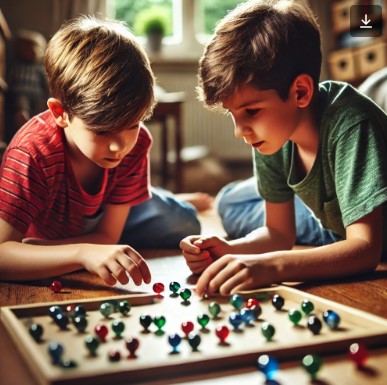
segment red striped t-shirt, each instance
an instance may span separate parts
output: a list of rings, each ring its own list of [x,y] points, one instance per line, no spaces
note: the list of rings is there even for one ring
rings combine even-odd
[[[35,237],[47,239],[61,239],[80,235],[91,231],[102,215],[104,204],[136,205],[150,198],[149,161],[149,152],[152,141],[149,131],[142,125],[135,147],[116,168],[106,169],[100,191],[93,195],[86,193],[74,177],[70,163],[66,158],[63,129],[57,126],[49,110],[47,110],[30,120],[18,131],[5,152],[0,171],[0,217],[9,223],[27,237]]]

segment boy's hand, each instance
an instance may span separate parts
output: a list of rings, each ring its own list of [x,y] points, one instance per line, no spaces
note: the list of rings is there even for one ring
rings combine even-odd
[[[147,264],[137,251],[127,245],[102,245],[88,244],[82,246],[80,251],[81,255],[81,263],[86,270],[101,277],[106,284],[113,286],[117,281],[123,284],[127,284],[130,276],[136,285],[140,285],[143,283],[150,283],[151,279],[151,274]]]
[[[190,236],[183,239],[180,243],[180,247],[182,250],[187,264],[193,273],[200,273],[206,269],[211,263],[219,258],[229,250],[229,244],[225,239],[214,236],[208,237],[194,236]]]
[[[197,282],[196,292],[200,297],[205,294],[210,295],[217,293],[224,295],[229,295],[241,290],[247,290],[269,285],[275,282],[275,269],[270,267],[272,265],[264,262],[266,260],[256,255],[232,255],[228,254],[220,258],[205,270]]]

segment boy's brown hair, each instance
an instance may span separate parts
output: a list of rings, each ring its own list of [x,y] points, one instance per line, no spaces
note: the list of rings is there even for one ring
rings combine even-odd
[[[118,131],[139,120],[145,119],[151,115],[155,102],[153,89],[155,80],[147,55],[132,33],[120,22],[111,20],[101,20],[94,17],[83,16],[64,24],[58,32],[49,41],[44,60],[51,96],[59,100],[71,119],[74,115],[79,118],[94,132],[113,132]]]
[[[248,83],[261,90],[274,89],[282,99],[286,100],[292,82],[301,73],[309,74],[313,79],[316,89],[319,81],[322,60],[319,28],[311,11],[301,0],[254,0],[241,4],[228,14],[218,25],[211,40],[206,47],[199,64],[198,85],[199,98],[210,108],[221,107],[221,103],[228,97],[232,96],[239,87]]]

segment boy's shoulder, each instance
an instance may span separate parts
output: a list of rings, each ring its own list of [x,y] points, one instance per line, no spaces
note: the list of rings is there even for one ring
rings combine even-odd
[[[20,149],[31,154],[34,157],[46,157],[55,152],[63,152],[63,131],[58,127],[53,118],[51,112],[47,110],[30,119],[24,126],[20,128],[13,138],[8,147],[8,150]]]
[[[131,151],[134,152],[147,153],[153,142],[153,139],[151,134],[149,130],[145,125],[143,122],[140,126],[140,129],[138,137],[137,142],[134,149]]]
[[[350,84],[345,82],[328,80],[320,83],[319,86],[319,92],[320,98],[324,110],[329,109],[333,110],[345,107],[346,110],[355,110],[360,113],[365,112],[370,108],[378,110],[380,107],[368,97]]]
[[[335,127],[340,129],[353,127],[366,120],[371,120],[378,125],[382,121],[386,122],[387,116],[383,110],[374,102],[351,85],[345,82],[333,81],[326,81],[319,84],[321,122],[322,126],[327,125],[332,129]]]

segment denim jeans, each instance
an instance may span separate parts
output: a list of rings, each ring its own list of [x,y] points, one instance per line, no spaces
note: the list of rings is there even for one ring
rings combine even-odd
[[[218,194],[216,199],[218,206],[218,212],[221,217],[224,228],[229,237],[233,239],[243,237],[264,224],[265,212],[265,206],[264,201],[257,191],[257,185],[256,178],[253,177],[243,181],[233,182],[225,186]],[[297,234],[296,243],[300,245],[310,245],[319,246],[336,242],[342,238],[331,231],[323,228],[320,222],[298,196],[295,195],[296,230]]]
[[[136,248],[178,248],[181,240],[188,235],[200,234],[200,223],[197,217],[197,210],[189,203],[177,200],[172,193],[163,189],[151,187],[152,199],[131,208],[130,212],[120,239],[120,243],[127,244]]]

